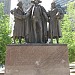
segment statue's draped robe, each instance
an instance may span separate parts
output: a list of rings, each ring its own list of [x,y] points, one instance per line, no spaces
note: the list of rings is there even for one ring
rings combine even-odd
[[[49,25],[49,31],[48,35],[49,33],[49,37],[50,39],[52,35],[53,38],[60,38],[62,36],[61,31],[60,23],[60,19],[62,19],[64,14],[63,13],[62,9],[60,8],[55,8],[51,10],[48,14],[50,16]],[[59,15],[55,15],[58,13],[59,13]]]
[[[16,38],[17,36],[17,39],[20,35],[20,37],[24,37],[24,31],[25,33],[24,28],[24,21],[23,16],[24,14],[23,9],[22,9],[18,7],[17,10],[15,7],[14,12],[14,17],[15,21],[14,19],[15,22],[13,34],[13,37]]]
[[[47,23],[48,17],[46,11],[42,6],[38,5],[37,6],[33,5],[31,7],[27,12],[26,16],[27,16],[25,30],[25,37],[28,38],[29,38],[29,42],[34,43],[35,43],[35,40],[36,42],[36,43],[40,43],[43,42],[43,43],[47,42],[47,38],[48,40],[47,35]],[[37,34],[37,37],[35,37],[35,34]],[[42,38],[41,39],[41,37],[42,37]],[[41,40],[42,40],[42,41],[41,42]],[[37,41],[36,40],[37,39]]]

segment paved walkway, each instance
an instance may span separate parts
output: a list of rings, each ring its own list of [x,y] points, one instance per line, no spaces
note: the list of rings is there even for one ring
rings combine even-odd
[[[69,63],[70,69],[70,75],[75,75],[75,62],[74,62],[70,64]]]

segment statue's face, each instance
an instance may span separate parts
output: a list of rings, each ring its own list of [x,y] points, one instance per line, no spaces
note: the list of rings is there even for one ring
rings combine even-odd
[[[56,4],[55,6],[55,3],[52,3],[51,6],[53,8],[55,8]]]
[[[38,0],[35,0],[35,3],[38,4],[39,3]]]
[[[22,7],[22,2],[19,2],[17,5],[17,6]]]

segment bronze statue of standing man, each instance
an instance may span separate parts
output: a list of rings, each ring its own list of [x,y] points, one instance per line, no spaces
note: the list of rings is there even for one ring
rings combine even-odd
[[[55,2],[52,2],[51,5],[51,11],[48,12],[49,20],[49,31],[48,35],[49,33],[49,38],[51,38],[51,43],[53,43],[53,39],[56,39],[57,43],[59,43],[59,38],[61,37],[61,33],[60,22],[59,23],[60,19],[62,19],[64,15],[62,9],[61,8],[57,8]]]
[[[11,14],[15,15],[14,16],[15,21],[14,19],[15,22],[13,34],[14,44],[15,42],[16,37],[18,40],[19,38],[19,43],[21,43],[21,39],[24,38],[25,34],[24,36],[24,12],[22,6],[22,2],[21,1],[17,4],[18,8],[16,8],[13,10],[11,10]]]
[[[28,21],[27,25],[28,23],[30,24],[26,26],[28,26],[29,29],[26,29],[30,31],[30,32],[31,33],[27,32],[30,33],[25,35],[29,35],[29,37],[31,37],[29,41],[31,42],[29,43],[46,43],[48,39],[47,36],[47,25],[48,17],[45,9],[43,9],[45,8],[38,4],[42,2],[39,0],[34,0],[30,2],[34,3],[33,4],[29,10],[27,12],[28,19],[27,17]]]

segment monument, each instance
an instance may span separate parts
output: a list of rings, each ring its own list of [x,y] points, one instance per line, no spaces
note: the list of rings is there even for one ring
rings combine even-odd
[[[61,12],[61,10],[58,9],[58,8],[55,8],[55,12],[53,7],[53,10],[51,10],[49,12],[46,12],[46,10],[44,9],[44,7],[39,4],[40,3],[42,2],[40,0],[34,0],[30,2],[32,3],[31,7],[25,13],[24,10],[22,10],[22,2],[20,0],[18,4],[18,8],[11,11],[11,13],[14,15],[15,19],[16,20],[16,17],[19,20],[19,22],[18,21],[15,21],[15,28],[14,28],[14,33],[13,34],[15,34],[15,36],[13,35],[13,38],[16,37],[19,39],[19,44],[16,44],[16,42],[14,42],[15,43],[7,46],[7,51],[6,51],[6,62],[5,62],[5,67],[7,68],[5,69],[5,75],[69,75],[69,72],[71,72],[69,71],[69,62],[68,62],[68,49],[66,44],[59,44],[59,41],[58,38],[60,38],[59,35],[58,35],[54,37],[53,35],[53,32],[59,33],[59,30],[58,30],[59,29],[59,25],[57,25],[57,23],[61,18],[63,18],[63,13]],[[21,30],[21,32],[23,34],[23,37],[22,37],[22,35],[19,34],[18,36],[16,36],[17,34],[15,34],[16,31],[18,33],[18,32],[20,33],[19,31]],[[47,40],[48,40],[48,38],[51,38],[51,42],[49,44],[47,44]],[[25,43],[23,45],[22,43],[21,40],[23,38],[25,39]],[[47,31],[47,22],[49,22],[49,31]],[[57,44],[54,44],[53,39],[56,39],[57,40]],[[52,6],[54,6],[55,7],[55,3],[53,1]],[[52,19],[55,19],[54,17],[56,17],[57,22],[55,20],[54,21]],[[18,13],[15,15],[15,10]],[[56,25],[57,26],[56,29],[54,29]],[[20,26],[20,27],[18,28],[18,26]],[[24,27],[21,27],[21,26],[24,26]],[[56,32],[57,29],[58,31]],[[19,10],[17,10],[17,9],[19,9]],[[55,14],[53,15],[53,13]],[[16,22],[18,22],[17,24]],[[21,23],[19,23],[20,21]],[[19,29],[17,30],[17,28]],[[52,31],[52,34],[51,31]],[[18,11],[20,11],[18,12]],[[17,15],[19,15],[17,16]],[[53,25],[53,24],[55,24]],[[54,26],[54,28],[53,27]],[[16,10],[17,10],[17,11]],[[56,23],[55,22],[56,22]],[[19,23],[19,24],[18,24]],[[20,25],[19,25],[20,24]],[[52,24],[52,25],[51,25]],[[17,27],[17,28],[16,27]],[[51,27],[52,27],[52,28]],[[16,30],[17,30],[17,31]]]

